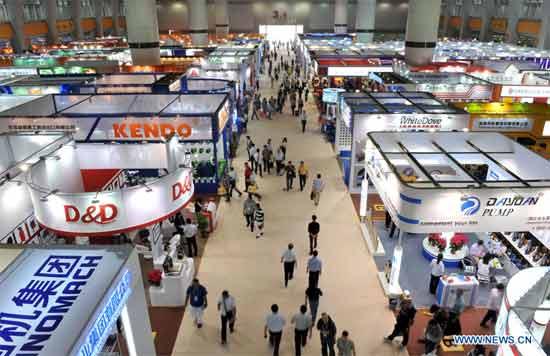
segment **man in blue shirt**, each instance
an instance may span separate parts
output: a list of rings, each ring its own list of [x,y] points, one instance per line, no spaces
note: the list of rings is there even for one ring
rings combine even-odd
[[[202,319],[204,311],[207,307],[207,291],[205,287],[200,284],[198,279],[194,278],[192,284],[188,288],[186,294],[185,306],[186,308],[189,302],[190,306],[190,309],[193,320],[199,329],[202,327]]]

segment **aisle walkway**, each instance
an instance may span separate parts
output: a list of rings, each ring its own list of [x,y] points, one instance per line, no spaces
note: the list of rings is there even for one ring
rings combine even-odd
[[[294,355],[294,332],[289,320],[303,302],[307,280],[305,265],[308,257],[308,242],[306,226],[313,212],[318,215],[321,228],[319,239],[319,254],[325,265],[320,280],[320,287],[324,292],[318,312],[327,311],[335,321],[339,334],[347,328],[361,356],[406,355],[406,351],[399,351],[397,347],[382,343],[382,337],[391,331],[394,321],[392,314],[386,307],[387,302],[377,281],[375,265],[364,244],[352,202],[343,182],[332,148],[320,135],[316,119],[317,114],[310,97],[308,133],[302,135],[297,119],[286,115],[276,115],[273,120],[250,121],[249,132],[255,143],[262,145],[271,137],[275,147],[285,135],[288,139],[287,158],[294,162],[304,160],[310,168],[310,175],[320,171],[327,183],[319,207],[315,208],[309,197],[310,180],[306,191],[299,192],[297,180],[294,191],[283,192],[284,178],[269,174],[258,180],[266,217],[265,237],[257,239],[245,226],[242,210],[243,198],[235,198],[229,203],[221,203],[221,220],[216,231],[209,239],[197,276],[209,291],[209,306],[205,313],[205,324],[202,329],[195,329],[188,312],[184,317],[173,352],[173,356],[216,356],[220,355],[249,356],[267,356],[273,354],[263,336],[264,320],[272,303],[279,304],[281,312],[287,319],[287,326],[283,334],[280,355]],[[238,310],[236,332],[229,335],[227,347],[220,345],[219,320],[216,304],[223,289],[228,289],[236,298]],[[299,259],[297,273],[286,290],[283,285],[280,255],[289,242],[293,242]],[[243,138],[234,165],[239,172],[239,185],[243,185],[242,167],[246,157]],[[315,331],[303,355],[320,355],[319,333]]]

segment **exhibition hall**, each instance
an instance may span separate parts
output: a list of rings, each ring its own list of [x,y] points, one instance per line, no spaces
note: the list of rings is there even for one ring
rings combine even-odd
[[[0,356],[81,356],[548,356],[550,347],[550,0],[236,0],[0,0],[0,291]]]

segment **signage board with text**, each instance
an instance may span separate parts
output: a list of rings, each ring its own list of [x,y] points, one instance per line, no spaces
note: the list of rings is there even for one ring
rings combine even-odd
[[[367,66],[363,67],[353,66],[339,66],[337,67],[328,67],[327,71],[327,75],[330,76],[346,77],[347,76],[364,77],[368,77],[370,72],[393,72],[392,66]]]
[[[473,125],[472,129],[475,131],[505,131],[526,132],[530,132],[533,127],[533,119],[524,117],[518,118],[496,118],[493,117],[489,118],[477,118],[473,121]]]
[[[550,97],[550,86],[540,86],[510,85],[503,85],[501,91],[501,97],[509,97],[532,98],[546,98]]]

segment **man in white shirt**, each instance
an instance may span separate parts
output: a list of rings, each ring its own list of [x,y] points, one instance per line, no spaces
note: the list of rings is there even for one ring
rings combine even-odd
[[[183,229],[183,233],[185,238],[188,246],[188,257],[196,257],[198,253],[198,249],[197,244],[196,237],[198,230],[197,224],[194,224],[190,218],[186,218],[186,224]]]
[[[487,328],[486,322],[490,320],[495,324],[497,320],[498,312],[500,308],[505,287],[502,283],[498,283],[495,288],[491,289],[489,298],[487,306],[488,309],[486,314],[482,320],[480,324],[481,327]]]
[[[282,332],[286,322],[285,318],[278,313],[279,309],[278,304],[273,304],[271,307],[271,312],[266,318],[266,323],[264,329],[264,338],[267,338],[269,331],[269,340],[270,344],[273,348],[273,356],[279,356],[279,348],[282,336]]]
[[[229,324],[230,333],[234,333],[234,326],[236,318],[236,305],[234,297],[230,295],[228,291],[224,290],[219,300],[218,301],[217,306],[221,316],[221,343],[226,345],[227,341],[227,325]]]
[[[322,269],[322,262],[319,257],[318,259],[318,254],[317,250],[314,250],[312,256],[308,261],[307,267],[305,271],[309,273],[309,284],[308,286],[312,288],[316,288],[318,285],[319,277],[321,273]]]
[[[312,189],[311,196],[314,203],[316,207],[319,203],[321,193],[324,189],[324,183],[321,178],[321,174],[317,174],[316,178],[312,180]]]
[[[283,253],[281,257],[281,263],[283,263],[284,269],[284,283],[286,288],[289,280],[293,279],[293,273],[296,266],[296,262],[297,260],[295,252],[293,250],[294,246],[291,242]]]
[[[294,315],[291,320],[291,324],[295,324],[295,352],[296,356],[301,356],[301,348],[306,346],[307,338],[307,334],[309,330],[311,338],[312,320],[311,314],[307,313],[307,309],[306,305],[300,305],[300,312]]]

